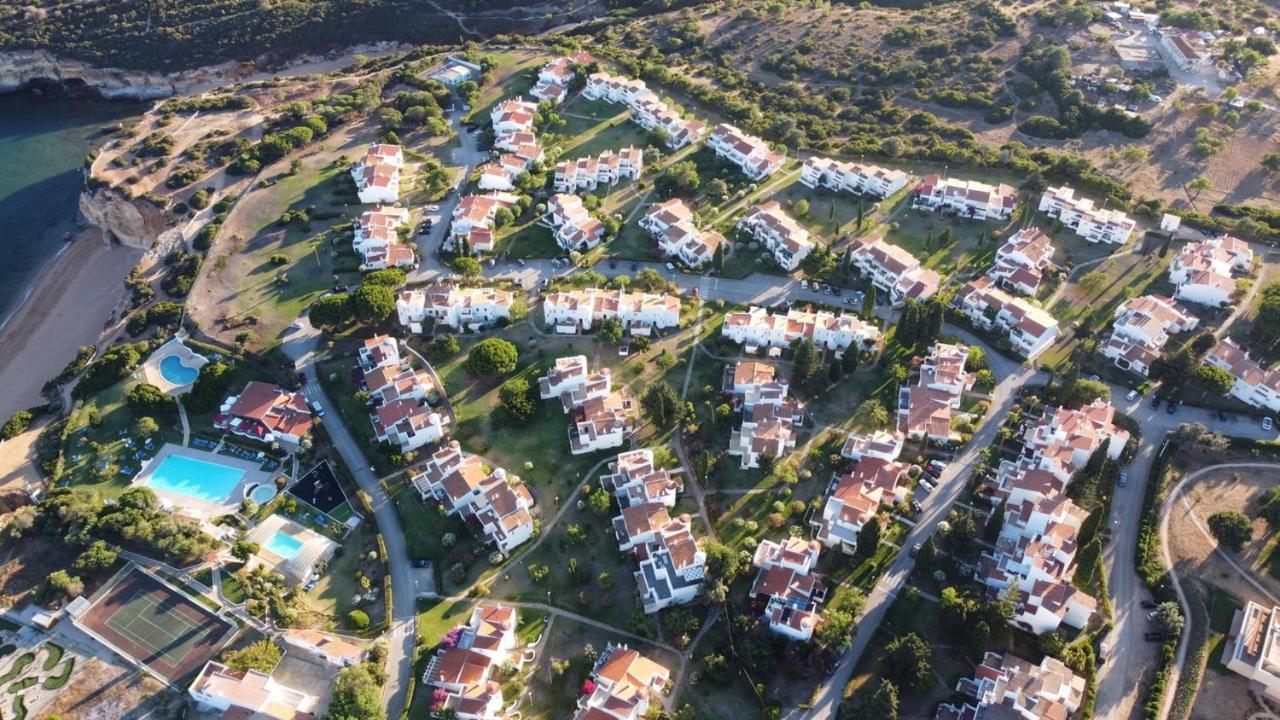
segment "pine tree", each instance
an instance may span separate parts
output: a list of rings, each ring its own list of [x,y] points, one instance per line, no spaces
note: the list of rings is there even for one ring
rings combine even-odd
[[[877,288],[872,284],[865,293],[862,304],[862,315],[867,319],[874,317],[875,309],[877,298]]]
[[[713,267],[718,273],[723,271],[724,265],[724,244],[722,243],[716,247],[713,257]]]
[[[855,232],[861,232],[864,219],[864,202],[862,198],[859,198],[856,222],[856,228]]]
[[[859,532],[856,539],[856,544],[855,557],[860,558],[868,558],[874,555],[877,548],[878,548],[881,530],[878,518],[872,516],[863,526]]]
[[[924,248],[926,252],[931,252],[932,248],[933,234],[931,230],[926,234],[925,244]]]

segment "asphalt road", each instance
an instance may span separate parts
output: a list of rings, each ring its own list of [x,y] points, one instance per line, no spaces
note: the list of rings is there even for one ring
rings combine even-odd
[[[388,679],[383,688],[383,696],[391,719],[399,717],[404,704],[406,685],[411,676],[416,626],[416,591],[413,580],[413,569],[408,556],[404,533],[397,514],[367,459],[342,420],[338,409],[327,396],[318,380],[315,351],[321,335],[305,317],[299,320],[300,329],[288,333],[284,338],[282,348],[295,362],[295,367],[307,377],[302,391],[308,400],[318,405],[324,412],[323,424],[340,456],[361,490],[369,496],[374,510],[374,521],[385,542],[388,567],[392,582],[394,614],[388,636]]]

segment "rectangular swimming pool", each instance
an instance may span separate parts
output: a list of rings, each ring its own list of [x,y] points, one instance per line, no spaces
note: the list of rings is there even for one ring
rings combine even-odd
[[[246,474],[245,470],[220,464],[173,454],[166,457],[155,467],[145,481],[145,485],[155,489],[183,495],[211,503],[222,504],[229,502],[232,494]]]
[[[285,560],[292,559],[303,546],[303,542],[295,537],[282,530],[278,530],[265,544],[265,549]]]

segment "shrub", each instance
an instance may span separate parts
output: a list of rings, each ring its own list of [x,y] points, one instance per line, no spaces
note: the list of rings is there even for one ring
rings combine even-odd
[[[348,626],[357,630],[363,630],[368,628],[370,623],[368,615],[364,611],[356,609],[349,612],[346,618]]]

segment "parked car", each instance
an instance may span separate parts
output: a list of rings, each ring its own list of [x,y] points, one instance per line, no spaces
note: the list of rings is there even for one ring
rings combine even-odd
[[[841,297],[841,292],[839,288],[837,287],[833,287],[832,290],[832,294],[837,297]]]
[[[1158,609],[1156,610],[1152,610],[1146,614],[1147,619],[1151,621],[1155,621],[1159,617],[1160,613]]]
[[[856,301],[854,297],[849,297],[844,299],[844,304],[852,306],[859,304],[859,301]]]
[[[916,543],[909,549],[909,557],[915,558],[922,547],[921,543]]]
[[[1151,610],[1157,608],[1157,603],[1153,600],[1147,599],[1141,601],[1141,608]]]
[[[1127,400],[1131,401],[1135,400],[1138,396],[1137,390],[1131,390],[1126,397]]]
[[[638,263],[633,262],[630,267],[631,272],[633,272],[633,273],[638,271]]]
[[[1174,414],[1177,410],[1180,403],[1175,400],[1170,400],[1166,410],[1167,414]]]
[[[1226,422],[1228,419],[1227,413],[1222,410],[1218,410],[1218,419],[1223,422]]]
[[[621,344],[618,349],[618,355],[622,357],[628,357],[630,350],[630,344]]]
[[[1117,483],[1119,487],[1125,487],[1127,484],[1127,472],[1121,471],[1118,477]]]
[[[926,466],[925,471],[937,478],[940,475],[946,467],[946,464],[939,460],[930,460]]]
[[[919,485],[929,491],[932,491],[936,489],[936,485],[927,478],[922,476],[919,480]]]
[[[910,504],[910,507],[913,513],[917,515],[922,512],[922,507],[918,501],[912,500]]]
[[[807,279],[802,279],[801,282],[801,288],[805,290],[809,290],[809,283]]]
[[[1164,633],[1154,632],[1144,632],[1144,640],[1151,642],[1162,642],[1166,639]]]
[[[1160,407],[1161,401],[1159,397],[1153,397],[1151,403],[1151,409],[1157,409]]]
[[[517,264],[522,267],[526,265],[526,264],[523,258],[518,258],[517,260]]]
[[[1268,431],[1272,430],[1273,426],[1273,419],[1269,416],[1263,418],[1262,425],[1262,429]]]
[[[675,266],[671,263],[669,262],[665,264],[666,269],[670,272],[674,273],[676,269]]]

